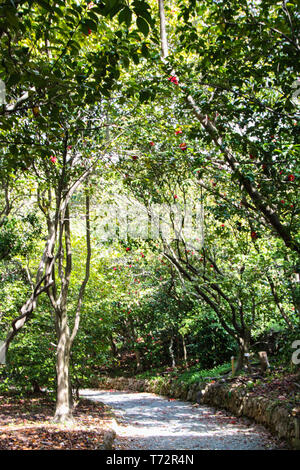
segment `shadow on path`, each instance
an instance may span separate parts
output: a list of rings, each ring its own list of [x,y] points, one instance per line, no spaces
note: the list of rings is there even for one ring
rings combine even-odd
[[[102,402],[112,407],[119,422],[117,431],[116,449],[170,450],[262,450],[282,448],[266,429],[261,426],[252,423],[245,419],[237,418],[223,411],[216,411],[212,408],[205,406],[193,405],[192,403],[169,399],[155,394],[118,391],[82,390],[79,394],[85,398]]]

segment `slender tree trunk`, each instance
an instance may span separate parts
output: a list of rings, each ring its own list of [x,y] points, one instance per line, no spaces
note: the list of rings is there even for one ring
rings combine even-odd
[[[60,224],[59,243],[57,254],[58,271],[61,282],[61,290],[58,298],[56,289],[48,293],[55,312],[56,321],[55,323],[58,340],[56,369],[57,375],[57,400],[54,421],[59,422],[68,421],[72,419],[72,409],[73,405],[71,383],[71,378],[69,374],[70,354],[72,345],[77,333],[79,326],[81,308],[86,286],[89,279],[90,271],[91,248],[90,241],[90,226],[89,213],[90,203],[88,193],[86,196],[86,234],[87,250],[85,272],[85,276],[82,282],[77,300],[73,330],[70,332],[68,321],[67,303],[69,292],[69,287],[72,268],[72,253],[69,205],[66,206],[65,214]],[[65,256],[63,248],[63,234],[65,238]],[[65,267],[64,264],[64,256],[65,258]]]
[[[33,380],[32,383],[32,392],[35,396],[36,395],[43,393],[41,389],[37,380]]]
[[[284,308],[277,293],[274,281],[272,280],[271,276],[267,275],[266,277],[267,277],[271,290],[274,300],[279,311],[281,315],[289,327],[289,328],[293,329],[293,325],[292,323],[286,314],[284,310]]]
[[[299,267],[294,269],[295,270],[291,280],[293,289],[292,290],[292,294],[294,302],[294,304],[296,312],[295,312],[298,316],[298,320],[300,320],[300,272]]]
[[[136,364],[136,368],[137,372],[140,372],[142,370],[141,359],[140,351],[136,348],[135,348]]]
[[[35,284],[31,295],[26,301],[21,308],[19,316],[12,321],[11,329],[8,332],[5,340],[0,347],[0,356],[6,356],[10,344],[13,339],[30,319],[36,307],[40,295],[49,289],[53,282],[51,275],[53,264],[53,252],[56,236],[55,226],[53,222],[48,222],[48,235],[47,240],[42,257],[41,258],[37,272]]]
[[[62,312],[58,312],[59,318],[59,334],[57,350],[57,360],[56,364],[57,378],[57,397],[54,421],[59,422],[63,422],[71,420],[72,416],[72,406],[69,371],[70,355],[70,335],[67,318],[67,313],[66,310]]]
[[[187,351],[185,339],[183,335],[182,334],[182,339],[183,353],[183,357],[185,365],[187,366]]]
[[[172,367],[175,368],[176,366],[174,351],[173,344],[174,346],[174,340],[172,335],[170,342],[169,349],[169,350],[172,363]]]
[[[117,348],[113,337],[111,333],[110,337],[110,341],[112,357],[115,358],[113,359],[117,358]]]
[[[133,345],[133,351],[135,355],[136,359],[136,369],[138,373],[142,370],[141,357],[140,351],[136,345],[137,340],[137,336],[132,318],[130,316],[128,319],[128,325],[129,327],[127,332],[128,338],[128,339],[132,341]]]
[[[159,11],[160,21],[160,28],[161,48],[161,58],[164,59],[168,56],[168,44],[166,30],[166,22],[165,18],[164,1],[162,0],[158,0]]]
[[[241,371],[245,365],[246,366],[251,370],[250,361],[249,363],[250,346],[251,334],[249,330],[245,330],[243,336],[239,337],[238,341],[238,345],[239,349],[237,361],[235,368],[235,373],[237,373]]]

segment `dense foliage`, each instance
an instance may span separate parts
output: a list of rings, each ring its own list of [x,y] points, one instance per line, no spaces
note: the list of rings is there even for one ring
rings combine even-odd
[[[168,43],[167,54],[161,36],[157,2],[115,0],[99,2],[22,0],[0,4],[1,79],[6,87],[6,98],[0,109],[0,258],[0,339],[7,342],[7,365],[2,368],[0,389],[56,389],[62,359],[70,366],[70,380],[74,388],[90,383],[102,373],[131,374],[156,369],[183,367],[194,371],[216,367],[238,357],[237,368],[243,368],[245,357],[262,349],[290,366],[293,340],[299,339],[300,300],[299,109],[299,14],[296,2],[253,1],[173,0],[165,3]],[[178,231],[176,213],[185,227],[192,223],[192,234]],[[159,206],[162,210],[160,219],[154,211]],[[185,208],[193,211],[190,223]]]

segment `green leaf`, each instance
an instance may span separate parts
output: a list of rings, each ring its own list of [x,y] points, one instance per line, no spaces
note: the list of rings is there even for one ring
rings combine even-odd
[[[50,3],[43,0],[38,0],[37,3],[42,7],[48,11],[51,12],[53,11],[53,7],[49,4]]]
[[[149,34],[149,25],[142,17],[138,17],[136,21],[137,26],[140,31],[146,36]]]
[[[84,25],[89,29],[95,32],[97,31],[97,22],[96,24],[93,20],[87,19],[84,21]]]
[[[119,24],[120,24],[124,22],[127,25],[128,29],[130,25],[132,20],[132,13],[130,9],[126,6],[121,11],[118,17]]]
[[[109,15],[111,19],[120,11],[123,6],[117,3],[114,7],[110,8],[109,13]]]
[[[149,100],[151,96],[151,94],[150,90],[144,89],[146,90],[141,90],[139,94],[139,99],[141,103],[145,102]]]
[[[17,73],[13,73],[10,77],[7,83],[8,86],[12,86],[15,85],[20,82],[21,78],[19,74]]]
[[[134,63],[137,65],[139,64],[139,57],[136,53],[132,53],[134,54],[131,54],[131,57]]]
[[[141,50],[143,57],[148,58],[149,56],[149,51],[146,44],[144,43],[143,42],[141,49]]]

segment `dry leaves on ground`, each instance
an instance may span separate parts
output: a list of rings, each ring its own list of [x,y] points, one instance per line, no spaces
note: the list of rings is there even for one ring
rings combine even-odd
[[[93,403],[86,400],[81,400],[74,410],[74,419],[72,423],[60,425],[51,422],[54,414],[54,404],[46,397],[39,397],[17,398],[4,396],[0,396],[0,450],[50,450],[54,449],[69,450],[92,450],[100,448],[103,443],[103,438],[104,432],[111,426],[111,419],[108,407],[100,403]]]

